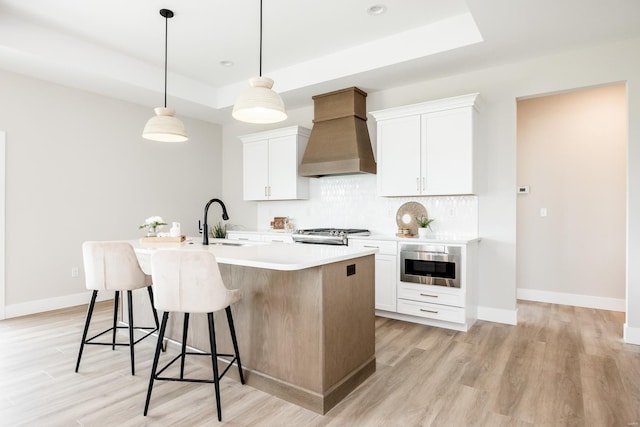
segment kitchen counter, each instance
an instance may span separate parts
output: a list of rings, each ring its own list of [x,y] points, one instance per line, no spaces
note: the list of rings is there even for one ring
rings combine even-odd
[[[349,239],[357,240],[373,240],[394,241],[404,243],[417,243],[436,244],[459,245],[466,245],[470,243],[477,242],[482,239],[475,237],[455,236],[443,238],[440,237],[436,238],[419,238],[418,236],[408,237],[400,237],[395,235],[383,234],[372,234],[369,236],[354,236]]]
[[[345,246],[317,245],[302,244],[296,245],[281,243],[253,242],[241,242],[224,239],[210,239],[208,247],[203,246],[199,237],[197,238],[188,238],[184,243],[143,243],[138,240],[129,241],[134,247],[136,253],[150,256],[154,251],[162,249],[197,250],[205,249],[215,254],[218,263],[274,270],[291,271],[298,270],[343,261],[376,253],[375,249],[357,249]],[[148,264],[141,259],[141,265],[147,274],[151,274]]]
[[[243,297],[232,306],[240,353],[247,385],[322,414],[337,404],[376,370],[374,298],[375,249],[359,249],[337,246],[235,241],[211,238],[209,247],[204,247],[199,239],[182,243],[143,243],[131,240],[144,272],[150,273],[150,258],[153,252],[166,249],[193,250],[208,250],[216,255],[224,283],[230,289],[239,289]],[[187,345],[206,352],[210,349],[206,314],[196,313],[191,315]],[[215,315],[219,353],[232,353],[233,349],[224,315]],[[144,293],[134,294],[135,324],[153,324]],[[182,341],[182,315],[170,316],[166,335],[171,341]],[[238,379],[237,370],[232,369],[226,375]],[[219,357],[219,363],[226,365],[225,359]]]

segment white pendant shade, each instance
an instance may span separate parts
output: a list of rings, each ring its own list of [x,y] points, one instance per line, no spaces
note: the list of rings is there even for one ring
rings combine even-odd
[[[156,115],[148,120],[144,128],[142,135],[145,139],[162,142],[183,142],[188,140],[188,138],[184,125],[181,120],[175,117],[175,111],[170,108],[158,107],[154,109]]]
[[[250,123],[266,124],[279,122],[285,120],[287,116],[284,103],[279,95],[271,89],[273,85],[274,81],[267,77],[260,76],[249,79],[250,86],[238,97],[233,109],[232,116],[237,120]]]

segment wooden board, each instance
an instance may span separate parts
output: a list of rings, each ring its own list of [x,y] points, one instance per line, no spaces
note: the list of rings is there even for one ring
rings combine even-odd
[[[139,240],[144,243],[179,243],[185,241],[186,237],[183,235],[181,236],[173,236],[151,237],[143,237]]]

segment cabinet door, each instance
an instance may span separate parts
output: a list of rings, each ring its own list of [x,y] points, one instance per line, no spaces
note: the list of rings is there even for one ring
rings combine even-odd
[[[472,107],[427,114],[422,116],[422,131],[425,142],[425,176],[423,194],[434,195],[473,194],[473,134]]]
[[[275,138],[269,140],[269,188],[268,192],[270,200],[297,199],[297,183],[298,179],[297,172],[297,143],[296,136],[286,136]]]
[[[378,147],[377,165],[378,195],[383,196],[401,196],[420,195],[421,145],[421,120],[419,115],[378,121],[377,129]]]
[[[376,255],[375,260],[375,309],[396,312],[396,301],[397,271],[396,262],[398,257],[390,255]]]
[[[269,154],[269,148],[268,141],[263,141],[248,143],[243,145],[243,194],[244,200],[266,200],[269,182],[269,168],[268,164]]]

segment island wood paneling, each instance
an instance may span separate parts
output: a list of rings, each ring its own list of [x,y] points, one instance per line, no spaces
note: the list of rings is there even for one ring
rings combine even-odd
[[[296,271],[284,271],[220,264],[220,271],[227,288],[241,290],[243,298],[232,306],[240,353],[248,384],[317,412],[325,413],[375,371],[374,255],[354,259]],[[188,346],[209,352],[206,314],[192,314],[189,319]],[[218,353],[233,353],[226,317],[222,310],[215,317]],[[171,314],[166,336],[178,342],[182,342],[183,314]],[[136,322],[147,323],[151,321],[143,306],[149,303],[140,297],[135,297]],[[355,274],[347,276],[347,266],[355,265]],[[227,374],[237,379],[237,371],[232,368]]]

